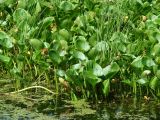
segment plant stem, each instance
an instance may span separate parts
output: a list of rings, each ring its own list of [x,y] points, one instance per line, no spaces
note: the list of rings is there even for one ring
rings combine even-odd
[[[10,94],[13,94],[18,93],[31,89],[38,88],[43,89],[47,91],[52,94],[56,95],[58,94],[42,86],[30,86],[32,87],[23,88],[25,89],[18,90],[14,92],[10,92]]]

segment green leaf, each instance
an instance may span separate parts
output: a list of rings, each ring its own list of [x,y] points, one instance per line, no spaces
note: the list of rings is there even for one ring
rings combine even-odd
[[[111,41],[115,43],[127,43],[127,36],[121,32],[114,32],[110,40]]]
[[[30,41],[29,41],[32,47],[36,50],[41,50],[44,46],[43,42],[37,39],[30,39]]]
[[[62,61],[60,56],[58,52],[53,50],[49,51],[49,56],[53,62],[56,62],[54,63],[60,64],[61,62]]]
[[[31,14],[27,13],[29,12],[21,8],[19,8],[15,10],[13,14],[13,20],[18,24],[19,24],[24,21],[28,21],[31,16],[29,15]]]
[[[92,10],[92,9],[94,6],[94,1],[90,0],[85,0],[84,3],[84,5],[87,9]]]
[[[151,80],[149,84],[149,87],[154,90],[156,90],[156,88],[158,84],[157,84],[159,79],[156,77],[155,77],[152,79]]]
[[[37,13],[41,12],[41,6],[38,0],[36,6],[35,14],[39,14]]]
[[[155,37],[158,41],[160,44],[160,33],[156,33]]]
[[[159,25],[160,25],[160,17],[159,19],[160,15],[156,20],[155,18],[155,23]]]
[[[57,70],[57,75],[61,77],[64,77],[65,75],[65,71],[60,69]]]
[[[157,65],[160,65],[160,56],[159,56],[155,58],[155,61]]]
[[[102,81],[100,80],[102,79],[98,78],[96,75],[94,75],[92,71],[87,71],[84,73],[84,77],[85,77],[87,82],[92,85],[93,88],[95,88],[96,84]]]
[[[69,32],[65,29],[61,29],[59,32],[59,34],[65,39],[63,40],[67,40],[71,37],[70,36]]]
[[[146,79],[141,79],[137,80],[137,84],[138,83],[141,85],[146,85],[149,81]]]
[[[101,82],[101,81],[100,77],[99,79],[88,79],[88,81],[92,86],[94,89],[96,85]]]
[[[160,56],[160,44],[155,44],[152,50],[152,55],[155,56]]]
[[[142,78],[145,78],[152,73],[151,72],[150,70],[144,70],[141,75]]]
[[[45,61],[40,60],[38,61],[37,62],[37,63],[41,69],[42,70],[48,70],[50,68],[50,64]]]
[[[17,75],[21,73],[20,69],[18,69],[18,68],[14,66],[11,70],[10,68],[10,73],[14,75],[17,74]]]
[[[157,70],[156,72],[156,76],[159,80],[160,78],[160,70]]]
[[[44,7],[49,8],[51,11],[53,8],[53,4],[55,3],[51,3],[55,1],[46,2],[48,1],[40,1],[41,6]]]
[[[51,25],[55,20],[55,18],[53,17],[47,17],[43,19],[39,24],[39,25],[41,29],[41,30],[45,29]]]
[[[87,70],[92,72],[95,76],[103,76],[103,70],[101,66],[94,61],[91,60],[87,62],[86,68]]]
[[[108,79],[109,80],[105,80],[103,83],[103,92],[105,96],[108,96],[110,89],[110,80]]]
[[[75,29],[77,28],[84,27],[85,23],[85,19],[84,16],[78,16],[75,20],[73,26],[71,27],[71,31],[75,31],[76,32],[77,30],[81,30],[79,29]]]
[[[0,54],[0,61],[6,64],[10,64],[9,63],[11,60],[11,58],[7,56],[3,55]]]
[[[88,40],[90,45],[94,47],[95,45],[96,47],[97,41],[97,34],[95,33],[91,35]]]
[[[142,0],[136,0],[137,2],[143,6],[143,4]]]
[[[147,66],[147,67],[151,67],[156,65],[152,58],[150,57],[144,57],[143,60],[143,64]]]
[[[85,54],[79,51],[74,51],[73,54],[74,57],[81,60],[87,60],[87,57],[84,55]]]
[[[74,10],[75,7],[71,2],[67,1],[62,1],[60,4],[59,8],[62,10],[67,11]]]
[[[90,49],[90,45],[89,44],[86,40],[85,37],[81,36],[79,36],[77,41],[76,42],[76,46],[78,49],[86,52],[87,51]]]
[[[13,0],[0,0],[0,6],[1,4],[4,5],[2,4],[9,5],[15,3],[15,1]]]
[[[90,70],[84,72],[84,76],[85,78],[94,79],[98,79],[98,77],[92,73],[94,72],[92,71],[88,71]]]
[[[136,59],[135,58],[131,64],[133,67],[138,68],[143,68],[144,66],[142,62],[142,57],[140,56],[139,55]]]
[[[74,69],[68,69],[66,72],[66,76],[71,77],[73,80],[74,78],[74,77],[78,76],[78,72]],[[73,82],[73,81],[72,80],[72,82]]]
[[[122,80],[122,83],[124,83],[132,87],[133,87],[132,81],[127,79],[128,80]]]
[[[102,76],[103,74],[103,70],[101,66],[99,64],[95,63],[93,67],[93,71],[94,75],[98,76]]]
[[[25,0],[19,0],[18,3],[17,8],[25,8],[27,3],[26,2]]]
[[[0,31],[0,45],[1,45],[6,48],[8,48],[8,49],[13,47],[13,38],[11,38],[11,37],[7,35],[8,34],[2,31]]]
[[[71,66],[72,69],[77,70],[82,68],[82,64],[78,63],[79,64],[75,64]]]
[[[102,42],[98,42],[96,46],[94,47],[97,52],[103,52],[108,50],[109,48],[109,46],[107,42],[105,41],[100,41]]]
[[[117,45],[118,50],[124,53],[125,53],[127,49],[125,45],[126,44],[124,44],[120,42],[119,44],[118,42],[118,47]]]
[[[32,60],[36,62],[41,59],[41,51],[34,51],[32,55]]]
[[[74,92],[72,90],[71,95],[72,102],[73,101],[78,101],[78,99]]]
[[[104,68],[103,70],[103,74],[108,77],[110,78],[114,76],[120,69],[118,64],[115,62],[112,63]]]
[[[61,50],[67,50],[68,49],[68,45],[67,41],[63,40],[59,40],[59,42],[61,46]]]

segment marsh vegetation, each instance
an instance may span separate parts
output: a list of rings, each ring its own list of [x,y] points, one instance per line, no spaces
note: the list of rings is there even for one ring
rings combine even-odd
[[[56,105],[62,99],[70,101],[75,101],[84,100],[96,103],[104,101],[113,103],[118,100],[132,99],[141,100],[144,102],[154,101],[158,102],[160,97],[160,7],[160,0],[1,0],[0,3],[0,88],[0,95],[6,99],[1,101],[5,102],[9,97],[14,104],[15,96],[19,95],[26,100],[34,100],[38,101],[45,96],[46,98],[50,97],[56,101],[54,105]],[[94,110],[88,109],[86,111],[94,112]],[[41,96],[36,98],[38,94]]]

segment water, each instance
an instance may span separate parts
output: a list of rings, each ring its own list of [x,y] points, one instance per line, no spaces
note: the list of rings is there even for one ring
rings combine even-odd
[[[133,99],[120,100],[109,102],[105,101],[97,103],[86,102],[86,101],[82,99],[74,102],[72,101],[67,101],[61,98],[55,99],[54,100],[52,96],[45,96],[38,99],[21,98],[20,96],[2,96],[4,97],[0,99],[0,120],[57,120],[109,120],[160,120],[160,104],[156,101],[149,101],[143,100],[137,101]]]

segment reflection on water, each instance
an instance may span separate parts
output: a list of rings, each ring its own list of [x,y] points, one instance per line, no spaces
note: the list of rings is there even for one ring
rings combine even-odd
[[[17,102],[18,103],[11,101],[9,102],[4,100],[0,100],[0,120],[45,120],[57,120],[55,119],[64,120],[115,120],[152,120],[150,119],[156,120],[160,120],[160,105],[158,102],[152,101],[146,101],[142,100],[142,102],[138,101],[138,102],[131,100],[120,102],[121,101],[115,102],[108,102],[96,103],[92,104],[87,102],[83,99],[75,102],[71,101],[73,102],[62,100],[58,100],[58,102],[52,99],[41,101],[32,102],[32,104],[26,103],[28,104]]]

